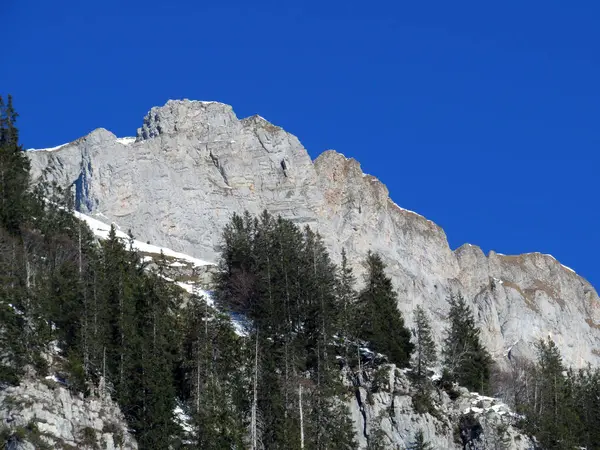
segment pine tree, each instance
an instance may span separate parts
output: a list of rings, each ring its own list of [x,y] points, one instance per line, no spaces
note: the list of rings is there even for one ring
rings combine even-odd
[[[16,125],[18,115],[14,109],[12,98],[9,94],[7,104],[0,95],[0,224],[10,233],[17,233],[26,216],[28,205],[29,161],[18,141],[19,135]]]
[[[437,355],[436,346],[432,336],[431,327],[428,316],[423,308],[420,305],[415,308],[415,313],[413,333],[414,338],[415,348],[413,355],[413,373],[417,380],[421,381],[426,379],[428,367],[435,365],[437,361]]]
[[[139,292],[142,287],[143,273],[137,255],[126,250],[125,245],[116,235],[116,230],[113,224],[106,240],[102,242],[102,260],[100,293],[103,297],[101,301],[108,313],[104,323],[104,343],[106,358],[102,371],[106,376],[108,381],[114,388],[117,400],[122,404],[130,403],[130,396],[135,394],[133,387],[138,381],[136,377],[140,374],[135,369],[139,355],[139,336],[137,324],[137,310],[136,299],[140,298]]]
[[[356,279],[347,259],[346,249],[342,249],[342,259],[338,275],[337,302],[340,308],[339,315],[339,321],[340,337],[342,341],[343,349],[343,356],[346,362],[350,359],[350,346],[351,342],[354,337],[353,323],[357,312],[356,309],[357,297],[358,295],[355,289]],[[351,352],[353,357],[355,352]]]
[[[177,295],[173,285],[165,280],[162,271],[165,264],[163,256],[159,262],[158,273],[145,276],[141,288],[137,291],[136,306],[136,340],[133,344],[137,350],[135,354],[127,356],[134,373],[139,373],[139,378],[133,386],[129,380],[125,382],[128,389],[129,408],[133,408],[129,415],[131,425],[137,430],[136,437],[142,448],[168,448],[175,430],[173,419],[173,411],[175,407],[175,393],[173,375],[174,356],[176,347],[175,321],[174,313]]]
[[[419,429],[415,434],[413,441],[408,445],[407,450],[432,450],[433,448],[430,443],[425,440],[423,431]]]
[[[571,380],[567,377],[560,353],[554,342],[549,339],[539,341],[537,345],[538,353],[538,359],[535,376],[534,394],[526,411],[530,432],[535,435],[545,449],[564,449],[573,448],[580,437],[575,431],[580,429],[573,401],[574,391]]]
[[[331,261],[320,236],[309,228],[301,230],[289,220],[273,218],[265,211],[258,219],[247,215],[233,217],[223,233],[224,241],[219,273],[216,278],[218,303],[224,308],[228,307],[250,319],[253,324],[252,340],[257,358],[253,363],[250,409],[250,447],[259,439],[266,448],[353,448],[353,436],[344,405],[336,399],[343,391],[335,363],[336,349],[334,336],[340,336],[342,305],[339,299],[338,271]]]
[[[358,300],[358,321],[359,337],[372,345],[375,351],[383,353],[394,363],[402,367],[408,366],[413,345],[410,341],[410,332],[405,326],[403,317],[397,307],[397,296],[393,289],[391,280],[385,273],[385,265],[379,255],[369,252],[366,262],[367,267],[366,280],[366,285],[359,295]]]
[[[450,322],[444,342],[443,352],[445,369],[445,377],[469,389],[483,393],[487,393],[489,389],[490,375],[492,361],[491,357],[481,342],[480,337],[480,331],[476,326],[472,310],[466,303],[461,294],[456,296],[452,295],[449,300],[450,306],[449,318]]]

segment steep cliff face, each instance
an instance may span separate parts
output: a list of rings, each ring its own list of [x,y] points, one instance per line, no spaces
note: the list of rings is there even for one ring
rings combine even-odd
[[[535,448],[534,442],[520,431],[516,425],[520,418],[499,400],[470,392],[463,388],[458,388],[453,393],[453,400],[442,390],[434,389],[429,407],[425,410],[418,412],[414,402],[416,388],[404,372],[393,365],[383,365],[374,370],[366,369],[355,398],[349,404],[356,431],[357,440],[361,449],[371,446],[377,448],[407,448],[413,441],[417,432],[422,431],[425,439],[435,449],[504,449],[525,450]]]
[[[149,112],[135,139],[118,139],[110,132],[99,129],[72,143],[51,151],[30,152],[34,179],[44,176],[61,184],[75,186],[78,209],[89,214],[101,214],[125,230],[130,228],[139,240],[152,242],[213,262],[217,258],[221,229],[233,212],[249,211],[256,214],[265,209],[301,224],[311,225],[321,233],[335,258],[345,247],[359,274],[362,270],[361,262],[368,250],[379,251],[387,264],[399,295],[399,308],[410,318],[415,304],[424,304],[433,318],[435,332],[439,337],[443,331],[448,293],[461,291],[473,303],[487,345],[499,362],[506,363],[508,357],[533,357],[532,341],[550,334],[558,344],[567,364],[580,366],[587,362],[597,365],[600,361],[600,302],[594,289],[584,280],[548,256],[536,254],[507,257],[492,253],[486,257],[476,246],[464,246],[454,252],[449,248],[444,231],[434,223],[413,212],[402,209],[391,200],[387,188],[379,180],[363,173],[358,162],[333,151],[326,151],[313,162],[297,138],[257,116],[239,120],[230,106],[214,102],[185,101],[172,101]]]
[[[19,386],[0,388],[0,417],[2,421],[2,431],[7,442],[7,448],[22,449],[84,449],[133,450],[137,449],[137,444],[129,432],[127,425],[119,408],[108,396],[90,396],[74,395],[59,383],[50,379],[43,380],[25,379]]]
[[[584,366],[589,362],[597,365],[600,346],[600,316],[598,296],[590,284],[570,269],[562,265],[550,255],[535,253],[513,256],[504,256],[491,251],[487,258],[479,248],[471,245],[465,245],[454,251],[461,268],[459,277],[464,294],[473,300],[478,312],[483,334],[487,345],[499,356],[503,350],[505,356],[533,359],[536,353],[530,342],[550,336],[558,345],[568,364],[579,367]]]

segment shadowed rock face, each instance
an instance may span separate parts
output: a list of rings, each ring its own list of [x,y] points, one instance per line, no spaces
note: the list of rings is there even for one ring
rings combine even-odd
[[[360,275],[362,261],[369,249],[382,254],[399,294],[399,307],[411,321],[414,305],[424,304],[432,317],[436,333],[440,336],[445,325],[442,319],[447,311],[446,298],[450,292],[460,291],[473,304],[486,344],[498,361],[506,362],[506,356],[533,358],[533,341],[550,335],[560,347],[566,363],[580,366],[589,361],[596,366],[600,361],[600,304],[597,294],[591,285],[548,255],[530,254],[510,257],[491,252],[487,257],[478,247],[466,245],[452,252],[442,228],[418,214],[399,208],[389,197],[388,190],[378,179],[363,173],[358,162],[333,151],[326,151],[313,162],[297,138],[257,116],[239,120],[230,106],[215,102],[170,101],[164,106],[150,109],[134,141],[120,139],[104,129],[95,130],[87,136],[53,151],[30,152],[34,179],[38,179],[45,170],[49,179],[75,187],[77,207],[83,212],[103,215],[124,229],[130,229],[138,239],[158,244],[208,260],[217,260],[221,230],[233,212],[249,211],[258,215],[263,209],[318,229],[336,259],[344,247]]]

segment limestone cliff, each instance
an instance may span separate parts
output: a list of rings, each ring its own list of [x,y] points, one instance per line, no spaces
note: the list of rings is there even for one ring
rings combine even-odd
[[[321,233],[335,258],[344,247],[360,273],[360,263],[369,249],[382,254],[399,294],[399,307],[409,318],[416,303],[425,305],[433,319],[437,336],[442,333],[448,293],[460,291],[474,306],[487,346],[501,364],[508,357],[533,357],[532,342],[549,334],[558,344],[566,362],[575,366],[600,363],[600,299],[590,284],[549,256],[532,254],[510,257],[492,253],[487,256],[477,247],[466,245],[453,252],[449,247],[444,231],[434,223],[413,212],[402,209],[391,200],[387,188],[379,180],[363,173],[358,162],[333,151],[326,151],[313,162],[297,138],[257,116],[239,120],[230,106],[218,102],[168,101],[165,106],[151,109],[134,139],[119,139],[107,130],[99,129],[74,142],[52,150],[30,152],[34,179],[44,176],[61,184],[74,186],[77,206],[82,212],[104,216],[124,229],[130,229],[138,239],[158,244],[208,260],[217,259],[221,229],[233,212],[260,213],[263,209],[315,228]]]
[[[422,431],[425,439],[435,449],[499,449],[526,450],[535,448],[535,442],[519,430],[518,425],[520,418],[499,400],[470,392],[463,388],[456,388],[452,393],[452,399],[445,391],[434,388],[431,399],[431,403],[424,411],[415,405],[416,388],[411,382],[405,371],[397,369],[394,365],[386,364],[364,370],[355,398],[349,403],[352,419],[357,430],[357,439],[361,449],[368,448],[369,444],[375,448],[405,449],[414,441],[415,433]]]
[[[94,395],[89,396],[75,395],[59,382],[49,378],[40,380],[35,378],[24,379],[18,386],[0,387],[0,407],[1,431],[7,443],[6,448],[29,450],[40,449],[84,449],[131,450],[137,449],[137,444],[129,432],[127,425],[119,408],[107,395],[102,396]]]

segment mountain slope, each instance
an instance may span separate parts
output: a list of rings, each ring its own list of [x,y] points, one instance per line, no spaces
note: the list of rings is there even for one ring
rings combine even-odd
[[[358,162],[333,151],[326,151],[313,162],[297,138],[257,116],[239,120],[230,106],[214,102],[168,101],[165,106],[154,108],[147,114],[135,140],[118,138],[106,130],[99,129],[76,141],[47,151],[29,152],[34,179],[44,176],[61,184],[75,186],[77,208],[86,214],[102,214],[131,232],[141,241],[171,248],[208,261],[215,261],[222,228],[232,213],[247,210],[257,215],[264,209],[318,229],[335,258],[344,247],[360,274],[360,264],[368,250],[380,252],[400,295],[399,308],[410,318],[415,305],[423,304],[434,319],[434,331],[440,336],[449,293],[459,291],[473,304],[486,345],[501,365],[509,357],[534,358],[533,342],[550,334],[557,343],[567,364],[578,366],[600,363],[600,299],[589,283],[547,255],[532,254],[510,257],[492,253],[486,257],[479,248],[467,245],[452,252],[442,228],[418,214],[402,209],[391,200],[387,188],[378,179],[363,173]]]

